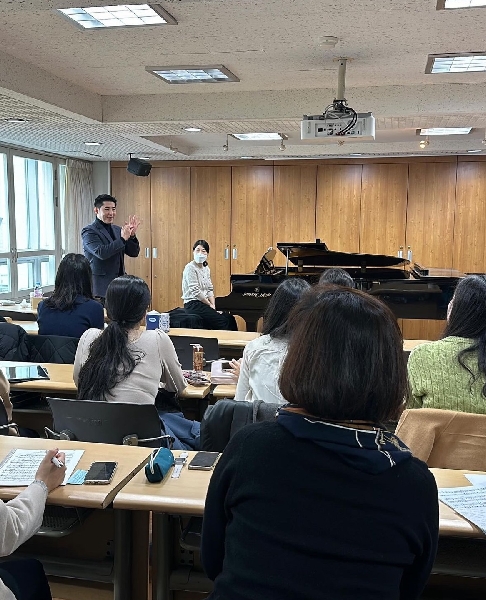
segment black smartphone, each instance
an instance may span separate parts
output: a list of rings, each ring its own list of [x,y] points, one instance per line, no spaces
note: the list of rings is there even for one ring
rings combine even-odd
[[[117,462],[93,462],[90,467],[84,481],[85,484],[109,484],[112,479],[117,467]]]
[[[216,463],[220,455],[218,452],[209,452],[201,451],[196,454],[193,458],[188,465],[188,469],[193,470],[211,470]]]

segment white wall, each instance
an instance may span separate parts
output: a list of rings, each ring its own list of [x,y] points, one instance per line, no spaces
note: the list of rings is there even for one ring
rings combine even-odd
[[[105,162],[101,161],[99,162],[93,162],[93,174],[94,196],[95,197],[101,194],[109,194],[111,185],[110,170],[110,162]]]

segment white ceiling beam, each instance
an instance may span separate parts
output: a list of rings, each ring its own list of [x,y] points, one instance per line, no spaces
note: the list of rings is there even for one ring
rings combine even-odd
[[[122,96],[103,96],[103,122],[157,122],[211,120],[281,119],[301,118],[303,114],[320,114],[334,98],[334,91],[330,89],[286,90],[232,93],[217,92],[213,93]],[[444,84],[413,86],[394,86],[346,89],[346,95],[349,106],[360,112],[372,111],[375,117],[408,116],[486,112],[486,83],[476,84]]]
[[[0,93],[72,118],[89,123],[94,123],[102,121],[102,97],[79,86],[58,77],[46,71],[8,54],[0,52]]]

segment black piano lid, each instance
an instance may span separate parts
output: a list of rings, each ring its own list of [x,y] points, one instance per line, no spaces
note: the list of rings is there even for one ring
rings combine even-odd
[[[288,259],[292,264],[297,265],[300,263],[304,266],[363,267],[388,267],[411,264],[407,259],[386,255],[353,253],[330,251],[325,243],[277,243],[277,247]]]

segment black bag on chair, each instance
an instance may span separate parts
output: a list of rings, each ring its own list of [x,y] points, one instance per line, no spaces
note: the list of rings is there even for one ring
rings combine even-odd
[[[176,328],[180,328],[203,329],[204,325],[203,321],[200,316],[193,313],[188,312],[183,308],[177,308],[169,311],[170,321],[170,327]]]

